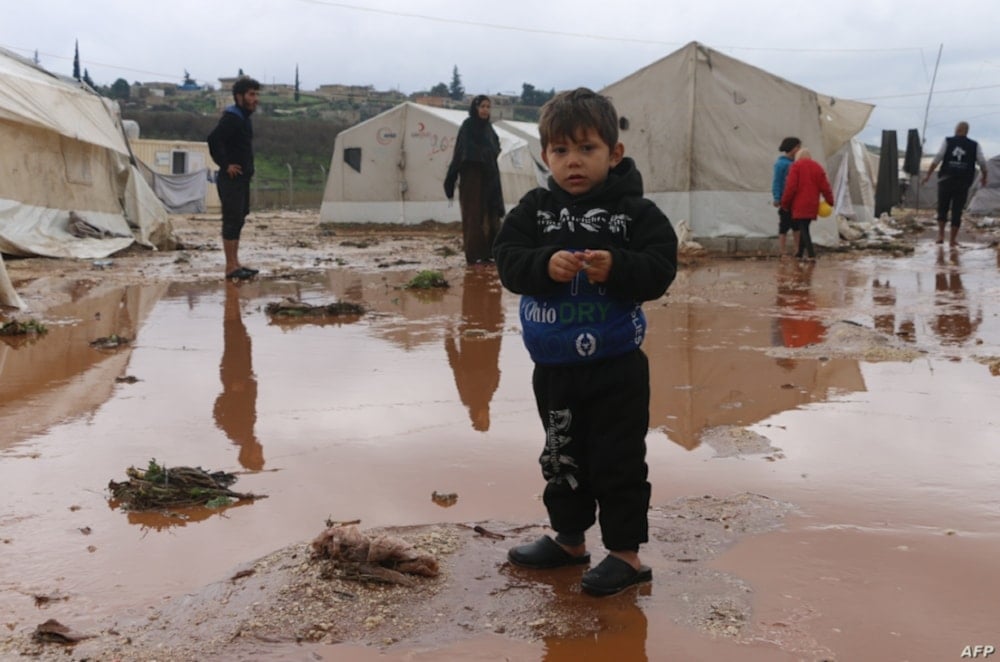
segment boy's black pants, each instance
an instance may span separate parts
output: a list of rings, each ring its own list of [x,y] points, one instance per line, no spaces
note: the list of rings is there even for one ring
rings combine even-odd
[[[636,550],[648,540],[648,510],[651,490],[645,458],[646,448],[645,440],[649,423],[649,370],[647,357],[640,349],[622,356],[590,364],[556,367],[536,365],[533,375],[533,386],[539,414],[546,432],[545,449],[539,459],[547,484],[542,496],[554,530],[571,538],[586,531],[599,518],[604,547],[614,551]]]

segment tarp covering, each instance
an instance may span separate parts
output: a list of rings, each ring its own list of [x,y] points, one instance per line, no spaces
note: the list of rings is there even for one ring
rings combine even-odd
[[[970,198],[967,211],[972,214],[987,215],[1000,215],[1000,154],[987,160],[987,184],[984,188],[980,186],[981,176],[977,174],[975,186]]]
[[[876,192],[875,213],[877,217],[885,213],[891,213],[892,208],[901,201],[899,181],[897,135],[894,130],[883,130],[880,151],[880,163],[878,175]]]
[[[210,173],[208,169],[204,169],[189,173],[168,175],[155,172],[140,161],[140,166],[146,181],[150,183],[155,194],[169,213],[206,213],[206,198]]]
[[[321,210],[321,220],[327,222],[419,223],[426,220],[452,222],[460,220],[460,205],[448,203],[443,190],[443,184],[459,128],[468,115],[465,111],[444,109],[405,102],[366,121],[340,132],[336,138]],[[501,151],[498,161],[505,204],[510,208],[528,191],[537,186],[536,168],[527,139],[496,123],[494,127],[500,139]]]
[[[137,241],[151,247],[164,248],[173,238],[167,213],[133,165],[115,105],[76,81],[61,78],[6,50],[0,49],[0,171],[0,252],[10,255],[91,258],[105,257]],[[73,227],[88,227],[84,237],[73,233]],[[19,305],[2,299],[4,305]]]
[[[920,163],[923,155],[922,150],[922,146],[919,135],[918,129],[909,129],[907,136],[907,144],[902,169],[906,174],[911,175],[920,175]]]
[[[623,123],[621,139],[642,174],[647,197],[658,203],[674,224],[687,220],[695,239],[706,237],[772,237],[777,235],[777,215],[771,203],[771,179],[780,141],[787,136],[798,136],[814,158],[833,172],[828,159],[852,140],[865,126],[873,108],[870,104],[823,95],[721,53],[694,41],[677,51],[601,90],[613,100]],[[820,222],[813,228],[813,240],[827,246],[839,242],[836,224]]]

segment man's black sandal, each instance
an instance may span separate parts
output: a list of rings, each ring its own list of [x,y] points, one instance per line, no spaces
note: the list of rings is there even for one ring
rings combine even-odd
[[[226,274],[226,278],[232,280],[245,280],[254,277],[258,272],[258,271],[241,267]]]

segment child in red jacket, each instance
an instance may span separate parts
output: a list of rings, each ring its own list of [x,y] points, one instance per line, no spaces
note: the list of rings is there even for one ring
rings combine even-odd
[[[833,193],[826,174],[822,166],[811,158],[809,150],[803,147],[797,153],[795,163],[790,167],[781,200],[781,208],[790,211],[793,223],[793,230],[799,232],[799,243],[796,257],[802,259],[807,252],[810,260],[814,260],[816,256],[809,228],[810,223],[817,218],[820,195],[828,204],[833,205]]]

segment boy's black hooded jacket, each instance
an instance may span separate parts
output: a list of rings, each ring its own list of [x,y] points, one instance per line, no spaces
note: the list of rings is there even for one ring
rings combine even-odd
[[[579,363],[622,354],[640,346],[646,325],[639,304],[662,296],[676,275],[678,239],[669,221],[654,203],[642,197],[642,178],[631,159],[626,158],[610,171],[607,181],[586,194],[572,197],[550,178],[549,189],[538,188],[526,194],[505,219],[493,249],[501,281],[506,288],[522,295],[521,318],[525,343],[535,362],[549,365]],[[548,276],[548,262],[553,253],[562,250],[608,250],[612,257],[612,267],[606,284],[589,284],[582,271],[571,283],[557,283]]]

